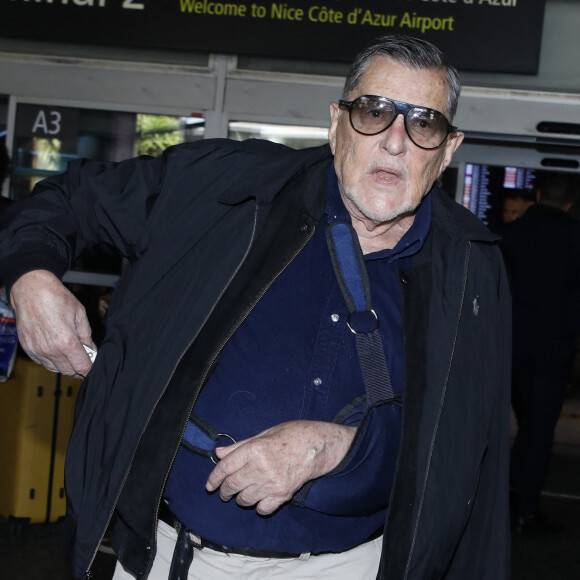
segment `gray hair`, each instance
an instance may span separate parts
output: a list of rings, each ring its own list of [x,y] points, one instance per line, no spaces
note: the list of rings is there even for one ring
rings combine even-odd
[[[461,84],[458,72],[447,60],[443,53],[434,45],[422,39],[399,35],[385,35],[375,39],[362,51],[356,57],[347,76],[343,91],[343,99],[348,99],[360,83],[362,77],[372,60],[377,57],[381,56],[405,66],[418,70],[425,69],[437,69],[445,72],[448,87],[447,109],[451,122],[456,113],[461,88]]]

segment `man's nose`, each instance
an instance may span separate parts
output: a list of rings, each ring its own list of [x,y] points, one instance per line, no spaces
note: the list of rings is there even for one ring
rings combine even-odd
[[[407,137],[405,127],[404,118],[402,114],[399,114],[388,128],[383,134],[383,147],[392,155],[396,155],[400,154],[405,150]]]

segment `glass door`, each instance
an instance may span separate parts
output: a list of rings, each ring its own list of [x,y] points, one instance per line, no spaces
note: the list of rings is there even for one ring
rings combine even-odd
[[[64,172],[69,161],[80,158],[114,162],[140,155],[156,156],[169,146],[204,139],[205,121],[201,116],[182,117],[22,103],[17,103],[12,146],[12,169],[9,184],[5,189],[11,201],[29,196],[37,182],[49,176]],[[104,334],[106,312],[112,292],[123,267],[123,259],[107,245],[103,244],[84,253],[75,262],[71,270],[65,274],[63,280],[85,307],[93,332],[93,338],[98,346]],[[0,116],[0,131],[4,130]]]

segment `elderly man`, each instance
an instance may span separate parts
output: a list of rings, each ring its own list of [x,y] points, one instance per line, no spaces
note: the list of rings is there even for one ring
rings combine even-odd
[[[79,579],[87,572],[109,522],[114,521],[113,545],[120,561],[114,578],[195,579],[255,578],[394,579],[506,579],[510,576],[507,486],[509,395],[509,299],[496,237],[434,185],[464,137],[451,123],[459,94],[458,75],[435,46],[418,39],[388,36],[378,39],[358,56],[347,79],[342,99],[331,105],[330,146],[300,152],[259,140],[242,143],[214,140],[172,148],[158,159],[143,158],[115,164],[75,161],[64,175],[43,182],[1,233],[1,273],[9,285],[23,346],[31,357],[52,370],[85,376],[67,460],[67,516],[71,563]],[[107,332],[93,367],[81,344],[95,347],[82,308],[57,279],[86,247],[105,240],[130,259],[108,310]]]

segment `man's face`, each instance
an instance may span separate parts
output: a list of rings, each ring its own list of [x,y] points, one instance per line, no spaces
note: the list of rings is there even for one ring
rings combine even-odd
[[[464,138],[462,133],[451,134],[440,148],[433,150],[424,150],[415,145],[405,132],[403,115],[399,115],[388,129],[380,134],[370,136],[358,134],[350,125],[348,110],[339,108],[337,103],[332,103],[329,139],[341,194],[352,217],[377,224],[391,221],[399,216],[413,213],[436,179],[451,161],[454,152]],[[414,70],[382,57],[376,57],[369,65],[354,93],[347,96],[350,101],[362,95],[376,95],[438,110],[448,116],[447,106],[447,83],[444,73],[434,70]]]
[[[510,223],[523,216],[527,209],[532,203],[521,198],[512,199],[508,198],[504,201],[503,212],[503,223]]]

